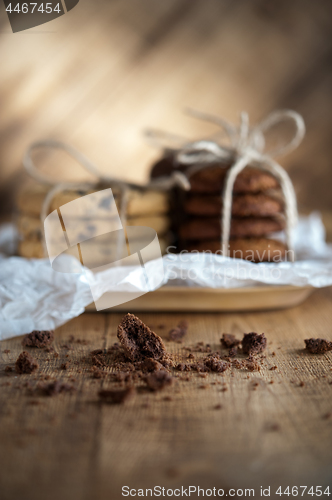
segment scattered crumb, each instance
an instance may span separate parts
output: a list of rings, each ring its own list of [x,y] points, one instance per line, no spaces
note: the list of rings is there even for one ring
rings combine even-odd
[[[104,378],[107,374],[107,372],[95,366],[92,366],[91,370],[93,378],[98,379]]]
[[[72,392],[76,389],[71,384],[63,383],[57,380],[54,381],[49,383],[38,384],[37,389],[42,395],[51,397],[60,393],[68,392]]]
[[[183,337],[187,334],[188,327],[188,323],[184,320],[182,320],[177,326],[169,331],[168,336],[169,340],[170,340],[178,342],[182,342]]]
[[[315,339],[316,338],[312,338],[308,339],[305,339],[304,341],[306,345],[306,350],[313,354],[320,354],[332,350],[332,342],[328,341],[329,340],[319,338]]]
[[[248,355],[250,356],[245,360],[245,364],[246,368],[250,371],[260,371],[260,366],[258,362],[254,359],[252,355]]]
[[[10,366],[6,366],[4,371],[7,373],[9,373],[13,371],[13,368]]]
[[[260,335],[256,333],[252,332],[247,334],[246,335],[245,333],[242,341],[242,345],[243,353],[246,354],[250,355],[255,355],[261,352],[265,349],[267,344],[267,340],[264,333]]]
[[[238,348],[236,347],[234,347],[230,349],[229,352],[228,356],[231,358],[236,356],[238,353]]]
[[[271,423],[273,424],[269,424],[266,426],[266,430],[272,432],[277,432],[281,430],[280,425],[276,423]]]
[[[239,346],[241,342],[240,340],[236,339],[236,337],[232,334],[223,333],[222,337],[220,340],[223,347],[228,349]]]
[[[140,365],[142,372],[146,373],[147,372],[153,372],[155,371],[164,369],[164,366],[153,358],[146,358]]]
[[[161,390],[168,386],[172,385],[173,381],[173,377],[165,370],[159,370],[147,375],[144,379],[144,380],[150,390],[155,391]]]
[[[179,371],[189,371],[191,370],[191,366],[190,364],[182,363],[178,363],[180,364],[176,365],[175,369]]]
[[[211,371],[213,372],[217,372],[221,373],[225,371],[230,367],[230,363],[228,363],[222,360],[218,354],[214,354],[205,358],[204,363],[206,367],[207,368]]]
[[[62,363],[60,367],[61,370],[67,370],[69,366],[69,364],[67,361],[66,363]]]
[[[37,370],[39,366],[35,359],[27,352],[23,351],[19,356],[17,360],[16,359],[15,368],[17,373],[22,374],[30,374]]]
[[[99,397],[101,402],[104,402],[108,404],[122,404],[132,398],[136,391],[135,390],[132,386],[125,389],[100,390],[98,394]]]
[[[47,346],[53,342],[54,338],[54,331],[50,330],[51,331],[40,331],[36,330],[29,334],[25,335],[25,336],[22,341],[22,345],[25,347],[39,348],[43,348]]]

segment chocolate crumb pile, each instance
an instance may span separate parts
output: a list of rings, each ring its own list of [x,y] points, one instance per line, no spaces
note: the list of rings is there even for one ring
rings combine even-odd
[[[258,362],[253,356],[251,353],[245,361],[244,360],[245,366],[249,371],[260,371],[260,366]]]
[[[15,368],[17,373],[22,374],[30,374],[37,370],[39,366],[37,362],[28,352],[24,351],[19,355],[19,356],[17,360],[16,359]]]
[[[200,373],[208,372],[212,372],[221,373],[227,370],[231,365],[230,363],[225,361],[221,358],[219,353],[213,353],[208,356],[200,361],[193,363],[179,363],[176,367],[176,371],[192,371]]]
[[[121,343],[115,343],[107,349],[98,349],[90,352],[91,372],[93,378],[109,378],[114,382],[126,384],[126,389],[106,389],[99,392],[99,398],[106,403],[123,404],[132,394],[133,385],[140,381],[144,382],[151,391],[158,391],[173,383],[173,378],[168,370],[173,364],[172,357],[168,354],[161,338],[157,335],[137,317],[131,314],[126,314],[119,325],[117,335]],[[106,368],[112,368],[112,373],[107,372]]]
[[[176,327],[169,331],[168,335],[169,339],[170,340],[178,342],[182,342],[183,337],[187,334],[188,327],[188,323],[184,320],[182,320]]]
[[[101,402],[104,402],[110,404],[122,404],[132,398],[132,397],[135,393],[135,389],[132,386],[125,389],[100,390],[98,394]]]
[[[305,340],[306,348],[310,353],[315,354],[319,354],[330,351],[332,350],[332,342],[328,341],[329,340],[319,338],[315,339],[314,338],[310,338]]]
[[[223,361],[220,357],[218,353],[215,353],[205,358],[204,363],[205,365],[210,371],[215,372],[221,373],[227,370],[230,366],[230,364],[225,361]]]
[[[143,361],[147,358],[151,358],[158,361],[166,367],[172,365],[171,359],[167,352],[162,339],[156,334],[138,318],[132,314],[128,313],[122,320],[118,327],[117,336],[128,359],[132,361]]]
[[[253,355],[257,354],[261,352],[265,349],[267,344],[267,340],[264,333],[260,335],[256,333],[252,332],[251,333],[245,334],[244,335],[242,342],[242,346],[243,352],[244,354]]]
[[[29,334],[25,335],[25,336],[22,341],[22,345],[25,347],[42,348],[46,347],[53,342],[54,338],[54,331],[40,331],[36,330]]]

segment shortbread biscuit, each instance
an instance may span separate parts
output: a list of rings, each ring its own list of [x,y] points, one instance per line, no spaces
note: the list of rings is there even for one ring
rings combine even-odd
[[[128,248],[125,242],[119,248],[115,243],[111,244],[104,243],[100,240],[95,239],[84,242],[80,245],[80,251],[78,250],[78,246],[74,245],[68,249],[65,253],[74,257],[81,261],[81,256],[85,266],[91,268],[99,267],[110,263],[115,262],[128,256]],[[19,242],[18,252],[19,256],[26,258],[34,258],[39,259],[44,258],[48,258],[47,251],[45,256],[42,242],[30,239],[26,239]],[[166,238],[159,238],[159,243],[162,255],[164,254],[168,245],[170,244],[169,239],[165,237]],[[150,260],[156,257],[148,248],[144,254],[144,260]],[[141,242],[138,240],[134,245],[143,249],[146,244],[145,240]]]
[[[19,234],[25,238],[41,239],[42,235],[42,226],[41,222],[40,217],[29,215],[23,215],[19,214],[16,219],[16,224]]]
[[[163,235],[168,232],[170,225],[170,218],[166,215],[156,215],[158,216],[134,217],[128,218],[126,222],[126,226],[137,226],[150,227],[156,231],[159,236]],[[17,220],[17,227],[20,235],[25,238],[34,239],[40,239],[42,236],[42,224],[39,217],[27,215],[18,215]],[[91,238],[102,232],[108,220],[99,220],[92,221],[82,218],[73,219],[73,218],[70,225],[72,229],[75,229],[75,220],[77,220],[77,227],[81,225],[86,226],[88,233],[86,238]],[[81,232],[81,228],[77,230]]]
[[[256,218],[249,217],[245,218],[233,218],[231,224],[230,237],[236,237],[240,238],[251,237],[259,237],[283,230],[285,225],[284,220],[283,219],[265,218]],[[185,240],[213,240],[221,237],[221,223],[220,218],[214,218],[199,218],[191,220],[181,225],[179,232],[181,238]]]
[[[234,196],[232,202],[232,215],[236,217],[270,217],[282,213],[283,209],[283,205],[281,201],[274,197],[261,193],[255,194],[244,194]],[[221,214],[222,208],[222,200],[221,196],[191,195],[184,201],[184,209],[187,214],[201,216],[217,216]]]
[[[126,213],[127,217],[166,214],[169,210],[169,193],[147,189],[142,190],[136,189],[128,189],[127,196]],[[17,196],[17,207],[21,213],[38,217],[40,215],[45,198],[50,188],[42,185],[26,186]],[[97,189],[84,191],[82,190],[68,190],[55,194],[50,204],[49,213],[72,201],[97,191],[101,191],[108,188],[104,186]],[[111,189],[120,213],[121,196],[119,189],[115,187]],[[75,215],[85,215],[76,213]]]

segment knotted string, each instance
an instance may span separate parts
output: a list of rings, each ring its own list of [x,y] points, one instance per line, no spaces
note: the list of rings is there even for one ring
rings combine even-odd
[[[249,118],[247,113],[241,113],[241,126],[237,127],[218,117],[193,110],[188,110],[192,116],[218,125],[228,138],[230,145],[228,146],[221,144],[218,139],[207,139],[184,143],[175,154],[176,163],[188,166],[182,175],[189,179],[193,174],[214,164],[224,168],[231,162],[232,166],[228,169],[221,198],[221,246],[223,255],[229,255],[229,244],[231,221],[233,190],[236,178],[243,169],[250,164],[273,175],[279,181],[285,204],[286,232],[286,239],[291,261],[295,260],[295,256],[292,238],[292,230],[296,224],[298,219],[296,196],[292,183],[287,173],[273,158],[276,156],[288,153],[297,148],[305,134],[305,125],[302,116],[291,110],[282,110],[274,112],[259,124],[250,129],[249,124]],[[264,151],[265,145],[265,133],[275,126],[280,124],[286,120],[292,120],[295,126],[295,134],[289,142],[269,151]],[[159,130],[155,135],[151,129],[148,133],[150,139],[156,143],[163,136]]]

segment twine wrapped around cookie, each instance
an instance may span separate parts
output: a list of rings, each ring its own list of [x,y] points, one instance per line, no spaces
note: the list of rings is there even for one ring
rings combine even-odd
[[[288,153],[298,147],[305,134],[305,125],[302,116],[291,110],[282,110],[274,112],[260,123],[252,128],[249,127],[248,113],[241,113],[241,122],[239,128],[218,117],[189,109],[190,114],[195,117],[218,125],[227,136],[231,146],[220,144],[218,139],[213,138],[191,142],[185,142],[175,151],[175,159],[179,164],[188,166],[182,174],[187,180],[195,173],[214,164],[219,164],[221,168],[226,168],[222,165],[232,162],[232,166],[228,169],[223,192],[221,194],[221,247],[223,255],[229,255],[229,244],[232,209],[233,188],[236,178],[243,169],[250,164],[273,175],[279,182],[285,202],[286,228],[286,239],[291,261],[295,260],[294,248],[292,238],[292,231],[298,220],[296,195],[291,181],[286,171],[273,159],[276,156]],[[270,151],[264,151],[265,143],[265,133],[274,126],[280,124],[286,120],[292,120],[295,126],[295,134],[289,142]],[[170,137],[174,143],[174,136],[157,131],[150,131],[146,135],[156,143],[166,142]]]

